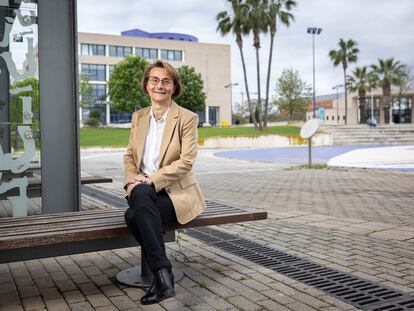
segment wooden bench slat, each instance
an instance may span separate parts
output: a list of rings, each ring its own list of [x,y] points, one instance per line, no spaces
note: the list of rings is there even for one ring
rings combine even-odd
[[[50,232],[57,232],[71,229],[93,228],[104,224],[108,225],[113,224],[117,225],[118,223],[125,225],[123,215],[123,211],[119,211],[116,213],[101,215],[94,215],[93,218],[89,217],[78,217],[68,222],[68,220],[63,218],[49,222],[45,220],[28,223],[24,225],[15,225],[12,227],[5,227],[0,229],[0,239],[21,234],[26,234]],[[236,212],[224,210],[222,211],[217,211],[200,215],[199,218],[204,219],[208,217],[227,216]],[[239,211],[237,214],[241,214]]]
[[[111,224],[98,224],[94,227],[86,227],[66,228],[60,232],[56,231],[56,228],[50,228],[52,231],[39,232],[35,232],[32,234],[25,234],[17,236],[16,235],[9,238],[5,237],[0,237],[0,250],[14,249],[41,245],[47,245],[71,242],[72,241],[80,241],[97,239],[102,238],[107,238],[117,236],[124,236],[129,234],[126,226],[124,222],[119,221]],[[202,226],[217,225],[237,222],[259,220],[267,218],[267,212],[244,212],[246,213],[232,214],[218,214],[215,216],[203,217],[201,216],[186,224],[167,228],[172,230],[176,229]]]

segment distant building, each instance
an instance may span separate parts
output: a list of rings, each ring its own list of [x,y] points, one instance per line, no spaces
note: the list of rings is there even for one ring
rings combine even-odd
[[[351,125],[358,124],[366,124],[372,113],[378,124],[388,124],[393,123],[397,124],[402,123],[414,123],[414,111],[413,107],[414,97],[414,89],[407,90],[400,95],[396,92],[392,92],[391,101],[391,112],[385,101],[381,89],[376,89],[372,93],[368,92],[364,98],[359,98],[357,92],[348,93],[348,120],[347,124]],[[316,97],[316,117],[321,119],[326,124],[345,124],[345,98],[344,93],[335,94],[335,93]],[[313,104],[311,101],[308,106],[308,111],[305,119],[310,120],[313,115]],[[379,104],[383,101],[382,105]]]
[[[92,89],[92,104],[81,108],[81,119],[87,119],[90,111],[94,109],[100,110],[104,116],[102,120],[104,124],[123,123],[130,123],[131,113],[120,112],[112,109],[108,92],[107,82],[115,64],[119,62],[125,57],[131,55],[136,55],[151,61],[158,59],[166,60],[177,68],[183,65],[194,67],[197,72],[201,74],[204,84],[204,91],[206,95],[206,110],[198,112],[201,124],[219,125],[225,122],[231,123],[231,89],[223,87],[231,81],[230,54],[230,46],[223,44],[200,43],[196,37],[187,34],[169,33],[150,33],[137,29],[124,31],[119,35],[114,35],[87,33],[78,33],[79,53],[79,71],[89,77],[89,82]]]

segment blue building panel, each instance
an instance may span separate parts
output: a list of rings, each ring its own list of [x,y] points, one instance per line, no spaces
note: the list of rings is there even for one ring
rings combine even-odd
[[[160,32],[162,33],[151,33],[143,31],[139,29],[132,29],[130,30],[122,31],[120,36],[125,36],[140,37],[149,38],[162,39],[169,40],[184,41],[197,42],[199,41],[197,37],[191,35],[178,33]]]

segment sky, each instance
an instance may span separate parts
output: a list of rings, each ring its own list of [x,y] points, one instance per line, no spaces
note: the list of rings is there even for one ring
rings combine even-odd
[[[297,0],[297,6],[292,12],[296,19],[289,28],[279,27],[274,46],[270,94],[274,95],[275,84],[284,69],[291,68],[298,71],[302,79],[311,85],[313,80],[312,49],[312,35],[307,34],[307,27],[322,27],[322,34],[315,36],[315,73],[316,79],[315,88],[317,96],[335,93],[332,89],[334,85],[343,83],[343,67],[334,67],[328,56],[329,50],[336,49],[340,38],[355,40],[360,51],[357,64],[351,64],[349,68],[351,72],[356,66],[367,66],[377,63],[379,58],[393,58],[414,68],[414,17],[414,0]],[[121,31],[136,28],[150,32],[174,32],[190,34],[196,36],[200,42],[230,44],[231,48],[231,83],[239,83],[232,88],[233,102],[240,101],[241,93],[244,89],[244,79],[239,51],[234,37],[230,34],[223,38],[216,30],[217,24],[215,17],[218,12],[230,9],[226,0],[165,0],[161,1],[143,0],[78,0],[78,31],[119,35]],[[251,92],[257,92],[255,51],[252,45],[252,37],[244,37],[244,52],[246,59],[249,88]],[[260,54],[262,93],[264,95],[270,40],[269,35],[262,35]]]

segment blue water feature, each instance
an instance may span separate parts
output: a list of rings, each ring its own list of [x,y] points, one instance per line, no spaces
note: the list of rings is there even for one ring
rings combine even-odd
[[[213,155],[226,158],[251,161],[268,162],[276,163],[295,166],[296,165],[301,165],[308,164],[308,146],[304,147],[273,148],[265,149],[248,149],[217,152]],[[325,164],[332,158],[339,155],[356,149],[374,148],[383,147],[378,145],[373,146],[328,146],[312,147],[312,164]]]

